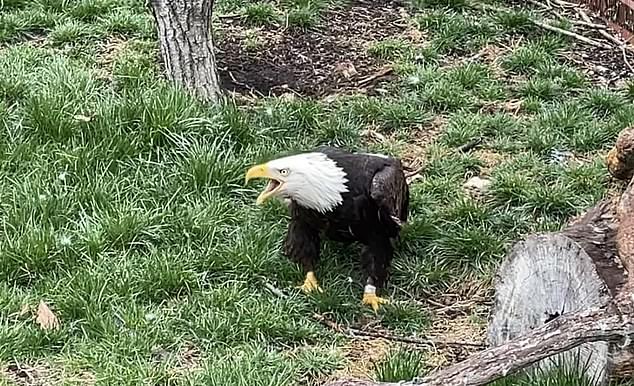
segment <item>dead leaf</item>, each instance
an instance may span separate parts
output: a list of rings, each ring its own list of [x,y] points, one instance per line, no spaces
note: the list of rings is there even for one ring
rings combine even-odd
[[[386,137],[384,135],[377,131],[372,129],[366,129],[361,132],[361,135],[365,137],[372,138],[379,141],[380,142],[384,142],[386,141]]]
[[[44,301],[40,301],[39,305],[38,305],[36,321],[40,326],[43,330],[59,329],[59,320]]]
[[[90,122],[92,118],[92,117],[87,116],[79,114],[77,115],[75,115],[74,118],[75,120],[83,122]]]

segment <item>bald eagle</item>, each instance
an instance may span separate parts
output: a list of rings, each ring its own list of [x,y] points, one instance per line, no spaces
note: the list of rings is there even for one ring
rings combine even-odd
[[[385,285],[394,251],[393,242],[398,238],[402,226],[407,220],[409,201],[409,190],[400,160],[383,155],[347,152],[341,149],[329,147],[320,147],[312,151],[273,160],[250,168],[246,174],[246,182],[255,178],[269,179],[268,184],[258,197],[256,203],[260,205],[273,196],[282,199],[290,205],[290,221],[284,243],[284,254],[301,265],[306,276],[302,289],[306,292],[321,291],[314,272],[319,261],[321,241],[325,238],[346,243],[357,242],[362,245],[361,264],[367,277],[362,302],[376,311],[386,300],[377,296],[376,291]]]

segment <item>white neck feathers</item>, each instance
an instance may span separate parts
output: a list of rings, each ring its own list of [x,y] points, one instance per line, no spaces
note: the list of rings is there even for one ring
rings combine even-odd
[[[323,213],[331,211],[343,202],[342,194],[348,191],[346,174],[342,168],[338,166],[336,162],[320,152],[313,152],[287,157],[269,162],[269,166],[276,168],[288,168],[290,172],[285,184],[284,195],[303,207]]]

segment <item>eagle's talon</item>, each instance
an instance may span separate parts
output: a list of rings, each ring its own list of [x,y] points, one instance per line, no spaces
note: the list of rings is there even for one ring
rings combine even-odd
[[[377,312],[381,304],[389,304],[388,300],[380,297],[376,296],[376,294],[370,293],[364,293],[363,297],[362,302],[365,305],[370,305],[373,309],[376,313]]]
[[[308,272],[305,279],[304,283],[300,286],[298,287],[305,293],[310,293],[314,291],[320,292],[324,292],[323,291],[319,285],[317,280],[313,272]]]

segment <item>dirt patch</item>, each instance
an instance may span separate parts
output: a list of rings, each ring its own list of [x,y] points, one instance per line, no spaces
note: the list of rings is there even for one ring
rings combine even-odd
[[[494,169],[505,160],[506,156],[505,154],[499,153],[489,149],[479,149],[474,151],[474,155],[483,162],[483,167],[480,174],[483,176],[489,176]]]
[[[12,363],[5,366],[0,372],[0,379],[4,378],[17,385],[26,386],[45,386],[67,384],[91,386],[95,384],[95,378],[93,374],[85,371],[81,372],[68,372],[61,366],[56,366],[46,363],[29,364],[23,363]]]
[[[240,93],[250,93],[258,95],[279,95],[290,92],[308,96],[321,96],[358,89],[360,80],[365,79],[380,71],[386,63],[368,54],[368,47],[371,43],[400,36],[403,40],[415,40],[421,38],[408,32],[405,9],[394,2],[383,0],[356,0],[349,6],[330,9],[325,12],[318,26],[307,31],[269,27],[249,30],[239,19],[222,19],[218,29],[221,36],[217,41],[219,75],[225,89]],[[371,88],[373,84],[386,78],[381,76],[374,82],[368,82],[360,88]]]
[[[393,344],[385,339],[370,338],[372,339],[363,339],[353,340],[348,344],[341,348],[347,361],[346,366],[333,374],[332,379],[343,379],[347,378],[366,379],[372,379],[374,372],[374,368],[375,364],[381,361],[389,352],[390,348]]]

